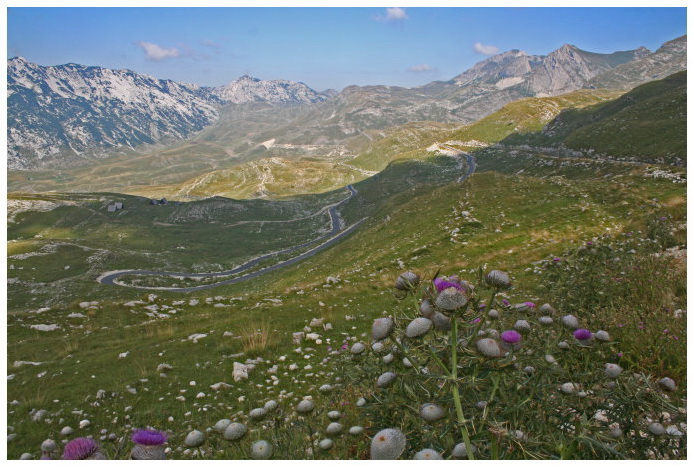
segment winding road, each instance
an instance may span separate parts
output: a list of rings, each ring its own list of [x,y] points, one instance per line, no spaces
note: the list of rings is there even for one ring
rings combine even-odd
[[[267,273],[301,261],[334,244],[355,230],[366,218],[362,219],[349,227],[343,228],[344,222],[337,209],[355,196],[359,192],[351,185],[347,185],[350,196],[328,207],[331,225],[331,231],[317,239],[278,251],[262,255],[252,259],[245,263],[230,270],[211,273],[185,273],[145,270],[131,270],[109,271],[96,278],[99,283],[107,285],[114,285],[152,290],[163,290],[177,292],[192,292],[240,282],[252,279]],[[187,287],[157,287],[137,286],[123,283],[117,280],[121,277],[133,275],[144,276],[157,276],[181,278],[199,278],[224,277],[234,275],[250,269],[262,261],[278,255],[289,253],[309,246],[318,242],[322,242],[312,248],[296,256],[261,269],[239,276],[209,284]],[[458,178],[456,182],[463,182],[474,172],[475,168],[474,158],[469,154],[459,150],[457,156],[466,156],[468,170]]]

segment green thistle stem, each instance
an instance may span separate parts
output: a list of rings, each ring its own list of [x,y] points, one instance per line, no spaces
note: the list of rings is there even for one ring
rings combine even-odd
[[[466,421],[463,411],[458,387],[457,378],[458,367],[457,362],[457,321],[456,317],[453,317],[451,331],[451,341],[449,344],[451,347],[451,361],[452,367],[451,371],[452,393],[462,436],[467,450],[469,460],[475,460],[469,435],[466,425]]]
[[[421,372],[420,366],[416,359],[409,354],[402,345],[392,334],[390,338],[395,344],[403,355],[408,359],[413,366],[417,374],[420,374]]]
[[[449,379],[452,378],[451,372],[448,369],[438,357],[435,352],[433,348],[434,347],[429,346],[429,350],[434,360],[445,373]]]
[[[487,312],[492,309],[493,309],[494,305],[494,301],[497,294],[499,290],[498,288],[494,288],[494,290],[491,296],[488,307],[485,311],[487,311]]]

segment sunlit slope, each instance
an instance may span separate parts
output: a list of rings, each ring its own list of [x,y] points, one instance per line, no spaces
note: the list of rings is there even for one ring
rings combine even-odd
[[[574,149],[621,157],[629,157],[639,160],[681,164],[686,162],[687,72],[683,71],[663,79],[638,86],[618,99],[577,110],[573,109],[563,111],[541,131],[529,134],[512,135],[503,142],[511,144],[526,144],[538,146],[564,146]]]
[[[299,193],[315,193],[346,185],[383,169],[392,161],[398,159],[416,159],[428,157],[426,149],[436,142],[455,141],[464,143],[459,147],[470,149],[500,141],[513,132],[537,131],[566,108],[587,106],[618,96],[618,91],[583,90],[557,97],[526,99],[509,104],[497,112],[471,125],[446,124],[433,122],[414,122],[382,130],[368,130],[348,139],[342,144],[310,144],[298,137],[290,143],[278,143],[274,137],[287,132],[302,134],[301,126],[296,123],[300,118],[293,120],[291,129],[280,126],[289,109],[252,108],[219,117],[230,121],[208,128],[195,139],[188,142],[142,155],[107,159],[97,165],[79,169],[68,169],[58,172],[13,172],[8,175],[9,191],[107,191],[156,196],[212,196],[220,194],[240,198],[253,197],[263,178],[256,168],[264,164],[261,159],[280,159],[284,163],[270,165],[275,184],[265,195],[279,197]],[[313,170],[325,172],[325,180],[311,181]],[[293,179],[306,177],[306,183],[295,183]],[[242,174],[232,175],[238,167]],[[220,169],[219,174],[209,174]],[[241,186],[234,188],[241,181]]]
[[[306,159],[294,160],[278,158],[270,158],[245,163],[235,167],[210,172],[174,185],[144,185],[127,187],[124,191],[131,194],[153,198],[167,197],[169,199],[186,200],[217,196],[239,199],[264,198],[279,198],[308,193],[321,193],[338,189],[367,177],[371,174],[342,162],[314,159]]]

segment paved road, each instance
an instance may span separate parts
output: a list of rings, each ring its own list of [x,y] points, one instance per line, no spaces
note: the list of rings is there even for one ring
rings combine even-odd
[[[330,206],[328,210],[331,224],[331,231],[325,235],[317,239],[279,251],[267,254],[254,258],[240,266],[227,271],[212,273],[185,273],[145,270],[130,270],[107,273],[99,277],[97,281],[103,284],[155,290],[164,290],[178,292],[189,292],[208,289],[219,286],[232,284],[252,279],[267,273],[301,261],[314,255],[320,251],[332,245],[355,230],[366,218],[359,221],[343,230],[343,221],[337,209],[358,193],[352,185],[348,185],[349,196],[343,200]],[[296,256],[250,273],[210,284],[188,287],[173,288],[165,287],[137,287],[116,282],[118,278],[127,275],[156,276],[171,276],[187,278],[198,278],[223,277],[239,273],[248,270],[262,261],[277,255],[289,253],[309,246],[321,242],[316,246]],[[472,155],[462,151],[458,151],[458,156],[466,156],[468,170],[458,178],[456,182],[464,182],[474,171],[476,166]]]
[[[314,255],[319,251],[331,245],[354,230],[363,220],[341,231],[343,221],[337,209],[358,193],[352,185],[348,185],[349,196],[341,201],[330,206],[328,210],[331,226],[330,232],[316,239],[278,251],[256,257],[241,265],[230,270],[212,273],[186,273],[163,271],[141,270],[126,270],[107,273],[99,277],[96,281],[108,285],[116,285],[148,289],[163,289],[172,291],[187,292],[212,288],[220,285],[231,284],[253,278],[268,272],[294,263]],[[173,276],[187,278],[225,277],[243,272],[253,267],[262,261],[278,255],[285,254],[304,248],[319,242],[317,246],[297,256],[260,270],[241,276],[211,284],[183,288],[153,287],[136,287],[116,282],[120,277],[128,275],[153,276]]]

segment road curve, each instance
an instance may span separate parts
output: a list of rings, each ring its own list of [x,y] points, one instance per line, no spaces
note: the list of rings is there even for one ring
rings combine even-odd
[[[252,259],[241,265],[230,270],[212,273],[185,273],[165,271],[139,270],[130,270],[110,271],[97,278],[98,282],[107,285],[116,285],[135,288],[184,292],[207,289],[222,285],[235,283],[250,279],[291,264],[314,255],[319,251],[326,248],[353,231],[364,219],[341,231],[343,221],[337,210],[340,206],[356,195],[358,191],[351,185],[347,185],[350,196],[332,205],[328,209],[331,226],[330,232],[316,239],[278,251],[262,255]],[[262,261],[278,255],[289,253],[309,246],[318,242],[322,243],[309,250],[297,256],[251,273],[211,284],[182,288],[160,287],[143,287],[123,284],[117,281],[120,277],[128,275],[151,276],[172,276],[186,278],[225,277],[243,272],[253,267]]]
[[[328,208],[331,225],[331,229],[329,233],[317,239],[279,251],[274,252],[259,256],[231,270],[213,273],[185,273],[145,270],[124,270],[108,272],[97,278],[98,282],[107,285],[114,285],[151,290],[163,290],[177,292],[190,292],[208,289],[224,285],[228,285],[252,279],[267,273],[298,262],[312,256],[335,243],[355,230],[366,218],[362,219],[356,223],[342,230],[342,219],[336,208],[345,203],[359,192],[351,185],[347,185],[347,189],[350,193],[348,197],[334,204]],[[175,288],[171,287],[148,287],[128,285],[118,282],[118,278],[127,275],[156,276],[172,276],[184,278],[225,277],[248,270],[262,261],[277,255],[288,253],[304,248],[320,241],[322,242],[316,246],[296,256],[250,273],[213,283],[196,286]],[[459,150],[457,156],[467,156],[467,171],[456,180],[460,183],[464,182],[474,171],[476,167],[473,155]]]

